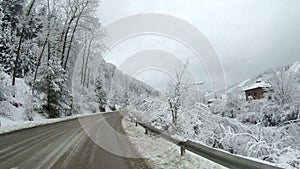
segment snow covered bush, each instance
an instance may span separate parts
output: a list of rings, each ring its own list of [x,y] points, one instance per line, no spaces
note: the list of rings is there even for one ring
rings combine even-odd
[[[226,150],[227,151],[236,154],[245,154],[245,149],[247,145],[246,143],[255,138],[252,134],[251,130],[239,123],[234,120],[227,118],[223,118],[219,120],[219,124],[215,127],[214,131],[214,135],[208,139],[206,143],[211,146],[214,147]]]
[[[299,108],[297,105],[291,104],[287,104],[283,106],[278,105],[274,102],[267,100],[252,100],[254,101],[246,102],[242,107],[241,112],[237,117],[238,120],[243,123],[258,124],[256,123],[262,122],[264,126],[277,126],[284,122],[297,119],[299,114]]]
[[[300,106],[295,104],[289,104],[287,105],[286,105],[283,107],[284,117],[283,121],[287,121],[294,120],[298,119],[300,114]]]
[[[226,116],[225,114],[225,117],[236,118],[239,113],[240,113],[241,109],[241,105],[245,102],[243,98],[241,98],[239,94],[235,93],[232,94],[230,93],[228,94],[227,95],[225,106],[225,112],[229,112],[229,117],[228,115]]]
[[[261,110],[262,122],[264,126],[275,126],[280,124],[283,120],[283,112],[280,106],[276,104],[270,103],[272,104],[268,104],[262,107]]]
[[[214,114],[222,115],[224,113],[225,109],[225,100],[216,100],[211,104],[210,109],[210,111]]]
[[[284,149],[277,154],[273,155],[276,157],[277,161],[276,163],[280,166],[284,168],[300,169],[300,150],[298,149],[296,149],[288,147]]]
[[[243,123],[256,124],[264,120],[267,122],[272,120],[269,118],[274,117],[270,114],[273,114],[272,109],[271,111],[272,107],[274,111],[275,107],[277,106],[272,103],[272,102],[265,99],[261,99],[263,100],[253,100],[246,102],[243,103],[241,107],[241,111],[239,115],[237,117],[238,121],[242,122]]]
[[[245,125],[235,121],[235,120],[223,118],[219,121],[219,126],[215,128],[214,135],[210,138],[208,140],[207,144],[218,148],[223,149],[232,153],[241,155],[249,157],[258,158],[269,162],[278,164],[283,163],[288,164],[289,168],[298,168],[299,164],[299,155],[294,156],[296,152],[300,152],[299,147],[300,132],[299,123],[288,123],[285,125],[276,128],[274,127],[265,127],[261,122],[256,125]],[[285,159],[285,157],[290,157],[289,159]]]
[[[22,121],[26,120],[25,113],[24,114],[27,105],[31,105],[28,98],[30,94],[30,87],[26,84],[24,80],[17,78],[16,81],[15,91],[14,89],[11,85],[11,76],[4,72],[0,72],[0,87],[1,85],[0,92],[0,98],[1,96],[0,103],[0,116],[11,122],[16,121]],[[16,97],[13,97],[13,93],[14,93]]]
[[[273,78],[270,80],[273,87],[273,96],[278,104],[278,105],[283,106],[286,104],[294,103],[298,98],[299,100],[299,91],[296,85],[296,73],[294,72],[288,71],[288,69],[286,68],[282,68],[277,72],[273,71]]]
[[[261,121],[261,114],[258,112],[248,112],[244,113],[238,116],[238,120],[243,123],[257,124],[258,123]]]
[[[177,131],[178,131],[178,134],[188,139],[200,141],[204,142],[210,137],[214,134],[214,130],[218,124],[220,117],[211,113],[209,109],[206,105],[199,103],[192,107],[192,108],[185,111],[181,114],[180,115],[179,123]]]
[[[252,100],[247,102],[243,102],[245,103],[241,106],[241,110],[243,113],[252,112],[261,112],[262,107],[265,105],[267,105],[271,103],[268,100],[264,99],[261,100]]]
[[[156,99],[147,99],[140,105],[136,107],[135,113],[131,113],[132,117],[137,120],[144,123],[147,123],[155,127],[163,130],[167,130],[170,128],[172,119],[169,113],[168,112],[168,107],[166,103]]]
[[[221,115],[223,117],[236,118],[240,113],[241,109],[241,105],[245,104],[243,103],[245,102],[241,99],[239,94],[237,93],[230,93],[226,95],[226,98],[221,99],[217,99],[211,104],[210,108],[212,113]]]
[[[284,105],[284,107],[282,107],[276,104],[269,104],[265,106],[263,106],[261,111],[262,117],[262,121],[265,126],[277,126],[287,121],[294,120],[295,120],[298,118],[299,110],[296,106],[288,104]]]

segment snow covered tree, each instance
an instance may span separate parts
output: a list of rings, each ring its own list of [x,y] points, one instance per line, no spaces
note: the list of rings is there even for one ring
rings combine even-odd
[[[37,43],[36,38],[39,31],[40,26],[37,22],[36,17],[37,16],[34,12],[34,0],[27,5],[27,1],[23,0],[15,1],[9,0],[7,1],[1,1],[1,8],[2,6],[1,15],[1,25],[0,23],[1,31],[0,48],[1,52],[0,63],[4,68],[5,72],[13,76],[13,85],[15,82],[15,77],[22,78],[29,74],[33,73],[36,62],[36,57],[35,53],[37,49]],[[26,8],[27,14],[25,11]]]
[[[18,34],[18,38],[17,47],[15,50],[15,54],[16,56],[14,60],[13,74],[12,77],[12,86],[15,86],[16,77],[17,77],[19,71],[21,59],[22,50],[22,46],[24,42],[26,39],[26,31],[33,20],[33,15],[32,17],[31,13],[34,9],[34,5],[36,1],[37,0],[31,0],[28,6],[28,8],[24,14],[20,15],[21,16],[20,19],[22,19],[20,23],[17,27],[20,27],[20,31]]]
[[[0,0],[0,67],[3,67],[3,71],[12,76],[13,93],[14,97],[17,90],[15,84],[16,78],[26,78],[26,80],[33,89],[34,98],[29,101],[28,105],[35,101],[36,107],[26,109],[29,118],[32,112],[41,109],[51,118],[69,114],[72,107],[72,97],[70,93],[71,84],[70,83],[72,72],[71,65],[66,69],[68,63],[71,64],[78,55],[82,44],[80,39],[82,32],[88,31],[91,36],[101,25],[94,15],[98,6],[98,0]],[[93,43],[88,48],[97,48]],[[89,81],[89,77],[86,72],[85,76],[88,76],[85,80]],[[98,35],[94,39],[101,39]],[[86,65],[86,71],[90,65]],[[41,108],[38,104],[42,104]],[[87,39],[91,38],[88,35]],[[63,53],[63,59],[61,59]]]
[[[43,110],[49,115],[49,118],[55,118],[60,117],[63,115],[69,115],[72,108],[72,98],[71,93],[68,86],[67,85],[67,76],[65,75],[65,71],[61,66],[59,59],[55,57],[51,57],[47,62],[42,65],[40,77],[35,81],[34,87],[36,91],[43,95],[42,100],[44,104],[43,106]]]
[[[90,65],[90,60],[92,57],[93,56],[98,56],[102,55],[105,50],[104,50],[103,46],[105,46],[102,41],[102,39],[104,36],[103,32],[95,30],[98,33],[93,33],[94,29],[99,29],[99,27],[95,27],[93,28],[89,28],[89,30],[83,32],[84,36],[83,37],[83,52],[81,58],[82,56],[82,62],[81,75],[80,73],[81,79],[81,84],[82,84],[84,88],[85,86],[88,87],[89,83],[89,77],[90,73],[88,72],[92,71],[88,68],[93,67],[93,66]],[[109,73],[114,73],[114,70],[113,70]]]
[[[124,90],[123,95],[121,101],[121,106],[124,110],[125,109],[130,105],[130,99],[129,101],[130,97],[129,99],[130,95],[129,97],[129,91],[125,89],[125,92]]]
[[[286,104],[291,103],[296,100],[297,96],[298,93],[296,85],[296,80],[295,82],[296,77],[293,72],[288,72],[288,70],[284,68],[283,68],[278,71],[280,72],[273,72],[273,79],[271,80],[272,82],[274,92],[273,96],[277,102],[280,106],[284,106]]]
[[[76,37],[76,33],[78,32],[79,28],[84,29],[90,27],[91,23],[95,26],[99,23],[97,19],[96,20],[94,16],[97,9],[99,5],[99,1],[97,0],[71,0],[65,1],[65,0],[60,3],[63,7],[64,14],[62,15],[62,19],[64,23],[62,28],[61,37],[61,52],[60,54],[63,67],[66,69],[72,49],[72,47]]]
[[[175,71],[175,81],[170,82],[169,86],[169,91],[167,94],[169,109],[172,115],[172,122],[175,127],[177,126],[178,122],[179,115],[182,111],[183,107],[183,103],[185,102],[185,98],[188,92],[191,87],[197,85],[201,85],[202,83],[189,84],[187,81],[184,81],[184,75],[186,72],[188,68],[189,64],[189,61],[188,58],[183,66],[179,65],[179,69]]]
[[[96,96],[98,100],[100,112],[104,112],[106,111],[107,101],[107,95],[104,88],[104,84],[102,78],[98,78],[96,79],[95,88]]]
[[[227,93],[227,98],[225,99],[225,103],[224,112],[222,112],[222,116],[226,117],[235,118],[237,117],[237,114],[239,114],[241,109],[241,105],[243,104],[243,100],[241,99],[239,95],[233,93],[229,93],[228,95]]]
[[[17,45],[17,37],[19,30],[17,26],[19,23],[20,18],[19,18],[22,11],[22,3],[21,1],[15,2],[5,1],[1,1],[1,23],[0,28],[1,26],[0,32],[1,30],[0,39],[0,63],[2,66],[5,72],[9,74],[12,74],[13,70],[12,66],[14,62],[15,54],[14,50],[16,49]]]
[[[177,126],[178,118],[180,111],[181,113],[183,101],[182,98],[186,89],[187,88],[184,88],[182,79],[184,73],[187,68],[187,63],[180,71],[176,73],[176,80],[173,84],[171,83],[169,92],[168,97],[169,108],[172,115],[172,122],[174,126]]]

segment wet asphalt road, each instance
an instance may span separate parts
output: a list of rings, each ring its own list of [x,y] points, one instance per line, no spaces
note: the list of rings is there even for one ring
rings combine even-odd
[[[102,139],[103,141],[112,145],[115,151],[123,152],[123,147],[118,135],[114,132],[110,132],[109,126],[115,129],[120,127],[121,123],[121,115],[117,113],[110,113],[112,114],[99,115],[81,118],[80,121],[77,119],[33,128],[2,135],[0,135],[0,169],[81,169],[127,169],[131,168],[128,163],[129,159],[113,154],[103,149],[99,146],[87,135],[85,131],[89,131],[93,138]],[[104,119],[110,125],[104,125],[102,124]],[[84,121],[83,126],[80,122]]]

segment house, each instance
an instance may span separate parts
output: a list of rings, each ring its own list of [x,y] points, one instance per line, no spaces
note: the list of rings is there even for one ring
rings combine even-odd
[[[246,97],[246,99],[247,101],[252,100],[258,100],[264,98],[265,93],[267,93],[273,90],[270,88],[273,87],[269,84],[261,81],[262,80],[257,80],[256,83],[249,87],[244,89]]]

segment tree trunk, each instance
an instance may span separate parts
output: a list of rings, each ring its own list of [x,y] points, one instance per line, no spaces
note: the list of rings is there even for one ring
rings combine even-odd
[[[87,56],[85,64],[84,77],[84,83],[83,84],[85,85],[87,73],[89,58],[90,56],[91,44],[93,40],[93,38],[91,38],[91,39],[88,46]]]
[[[44,42],[43,47],[38,59],[38,63],[37,63],[35,72],[34,77],[34,84],[37,78],[37,75],[39,67],[40,66],[42,57],[46,47],[48,40],[48,36]]]
[[[69,57],[73,42],[75,34],[76,33],[79,22],[84,11],[87,6],[89,1],[87,1],[82,8],[78,16],[75,16],[74,17],[75,20],[75,17],[77,17],[77,19],[75,23],[74,29],[73,29],[71,37],[70,42],[67,53],[66,59],[64,63],[64,69],[66,70]],[[77,7],[76,10],[77,12]]]
[[[67,42],[69,30],[71,29],[71,25],[75,19],[76,15],[77,7],[72,17],[69,22],[68,21],[67,27],[65,31],[65,32],[62,33],[64,38],[63,39],[63,43],[61,57],[61,66],[63,66],[65,54]]]
[[[12,82],[12,86],[15,86],[15,81],[17,73],[17,70],[19,66],[18,62],[19,62],[20,57],[20,53],[23,40],[24,36],[25,28],[25,24],[27,23],[24,23],[24,25],[22,25],[22,29],[19,40],[18,45],[18,47],[16,51],[16,58],[14,64],[14,68]],[[27,19],[31,12],[36,0],[32,0],[30,4],[30,6],[26,14],[25,21],[26,22]],[[14,92],[13,97],[15,97],[15,93]]]
[[[88,69],[88,77],[87,84],[87,88],[89,88],[90,75],[90,69]]]
[[[77,19],[76,24],[72,32],[72,33],[71,37],[70,42],[67,53],[66,60],[65,60],[63,68],[66,70],[67,66],[67,64],[69,57],[73,42],[74,36],[75,36],[75,32],[76,32],[79,20],[80,19]]]
[[[83,58],[82,63],[81,78],[81,85],[85,86],[84,85],[84,82],[83,84],[84,80],[84,72],[85,62],[86,48],[87,48],[86,45],[87,41],[87,37],[85,33],[85,39],[84,46],[83,57],[82,55]]]

